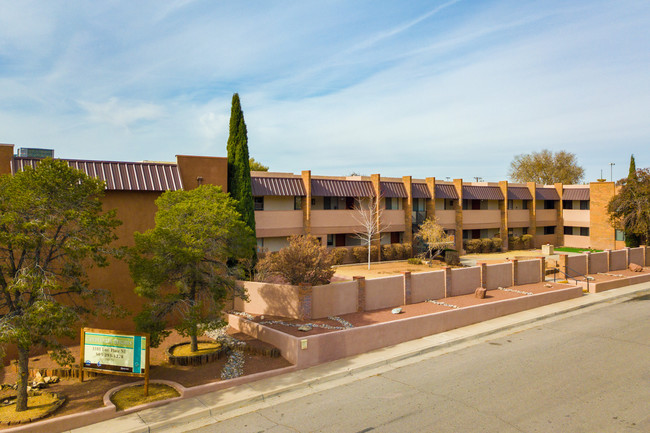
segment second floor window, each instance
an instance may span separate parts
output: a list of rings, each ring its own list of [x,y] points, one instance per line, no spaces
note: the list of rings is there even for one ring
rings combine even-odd
[[[257,211],[263,211],[264,209],[264,197],[254,197],[254,210]]]

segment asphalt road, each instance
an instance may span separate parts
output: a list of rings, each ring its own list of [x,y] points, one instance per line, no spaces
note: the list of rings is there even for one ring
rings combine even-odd
[[[191,431],[198,432],[401,432],[650,432],[650,294],[640,298],[589,311],[390,371]]]

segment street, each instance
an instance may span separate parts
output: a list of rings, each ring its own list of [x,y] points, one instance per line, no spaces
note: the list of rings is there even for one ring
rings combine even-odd
[[[403,367],[200,428],[192,432],[491,432],[650,432],[650,294],[639,298],[581,313]]]

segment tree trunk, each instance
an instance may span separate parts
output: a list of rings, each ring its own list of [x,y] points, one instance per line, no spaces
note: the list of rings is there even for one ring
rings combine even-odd
[[[18,346],[18,364],[19,370],[17,392],[16,411],[18,412],[27,410],[27,389],[29,376],[28,372],[29,352],[29,348],[25,348]]]
[[[191,340],[191,351],[194,352],[198,351],[198,338],[195,331],[195,333],[194,334],[190,336]]]
[[[370,270],[371,256],[371,242],[368,242],[368,270]]]

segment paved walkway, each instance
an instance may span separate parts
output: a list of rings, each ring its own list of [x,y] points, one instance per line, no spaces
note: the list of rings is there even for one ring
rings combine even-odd
[[[551,321],[569,315],[578,314],[586,308],[600,308],[608,303],[621,301],[650,291],[650,282],[594,294],[589,294],[580,298],[549,305],[415,340],[364,354],[293,372],[228,389],[178,401],[81,428],[72,430],[74,433],[106,431],[111,433],[126,432],[147,432],[160,431],[179,432],[209,424],[317,392],[417,362],[427,357],[433,357],[534,326],[541,321]]]

